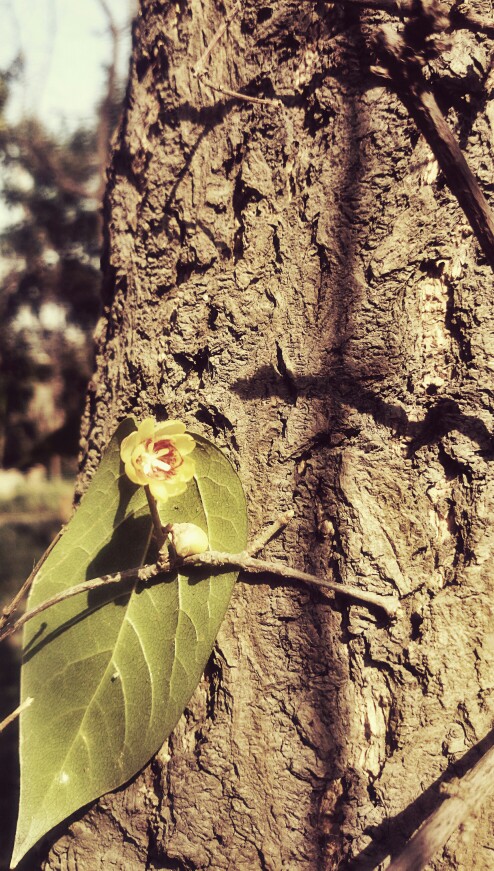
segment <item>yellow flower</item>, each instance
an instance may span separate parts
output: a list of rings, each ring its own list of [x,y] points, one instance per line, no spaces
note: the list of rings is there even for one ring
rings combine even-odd
[[[152,418],[147,418],[138,425],[138,430],[123,439],[120,452],[127,476],[135,483],[143,486],[147,485],[155,498],[162,502],[184,492],[195,471],[195,463],[190,455],[196,444],[192,436],[185,434],[185,425],[180,421],[174,420],[158,423]]]

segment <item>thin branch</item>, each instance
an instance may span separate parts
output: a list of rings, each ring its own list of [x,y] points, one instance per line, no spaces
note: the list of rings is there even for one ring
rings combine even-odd
[[[3,628],[9,620],[12,615],[18,610],[20,604],[30,588],[36,576],[51,552],[62,536],[65,527],[62,527],[39,560],[26,580],[8,605],[3,608],[0,618],[0,639],[1,641]]]
[[[0,631],[0,642],[16,632],[26,623],[46,610],[66,600],[82,593],[91,591],[103,586],[122,583],[126,581],[136,581],[147,582],[164,570],[160,563],[156,563],[102,576],[88,580],[64,590],[29,611],[25,612],[15,623],[8,625]]]
[[[197,63],[193,69],[193,74],[198,78],[202,77],[206,63],[212,51],[223,35],[231,22],[241,10],[241,2],[236,2],[234,6],[221,25],[217,30]]]
[[[168,528],[162,526],[156,502],[148,487],[144,487],[153,523],[150,533],[150,539],[154,530],[156,538],[159,542],[159,549],[162,553],[158,564],[129,570],[128,571],[93,579],[67,589],[24,615],[15,623],[11,625],[3,632],[4,627],[9,621],[11,617],[18,609],[22,601],[29,591],[34,579],[64,532],[65,527],[62,527],[39,560],[28,577],[10,603],[3,608],[0,617],[0,641],[10,636],[23,626],[28,620],[45,610],[62,601],[80,593],[92,590],[104,584],[134,579],[143,581],[148,580],[158,573],[158,565],[160,572],[170,571],[170,557],[167,549],[162,551]],[[248,550],[248,554],[252,556],[262,550],[267,543],[293,519],[294,511],[289,511],[282,515],[265,530],[258,535]],[[144,573],[145,568],[156,570],[148,574]]]
[[[249,573],[266,573],[316,586],[337,594],[341,594],[367,605],[380,608],[391,618],[395,618],[399,607],[399,600],[394,596],[384,596],[370,592],[354,586],[341,584],[322,579],[317,576],[293,568],[280,561],[275,560],[269,561],[251,557],[248,552],[233,554],[211,551],[182,559],[182,565],[198,565],[224,567],[228,565],[242,569]]]
[[[206,65],[212,51],[226,31],[230,24],[240,11],[242,7],[241,3],[237,1],[234,6],[215,33],[201,56],[192,71],[193,75],[202,83],[214,91],[235,99],[252,104],[261,105],[266,105],[271,107],[277,105],[277,101],[269,99],[259,98],[243,94],[237,91],[233,90],[214,84],[210,79],[205,76]]]
[[[473,812],[478,811],[479,807],[494,791],[494,747],[491,747],[468,773],[459,780],[444,786],[448,796],[411,839],[399,857],[388,866],[388,871],[420,871],[426,867],[436,852],[444,846],[455,830],[459,828]]]
[[[211,82],[212,81],[201,74],[200,81],[208,87],[217,92],[235,99],[245,102],[258,105],[267,105],[271,107],[275,107],[279,104],[277,100],[256,97],[243,94],[239,92],[215,85]]]
[[[390,74],[393,84],[428,143],[445,177],[450,189],[457,199],[466,216],[489,263],[494,271],[494,217],[486,199],[443,115],[433,95],[428,89],[418,60],[410,57],[403,38],[389,25],[380,30],[379,49],[381,56]]]
[[[258,534],[252,543],[247,549],[248,556],[253,556],[259,552],[281,531],[291,522],[295,515],[295,511],[291,510],[280,516],[262,532]]]
[[[26,623],[50,608],[70,598],[106,585],[122,583],[126,581],[138,581],[145,583],[160,574],[177,571],[184,567],[212,566],[217,568],[236,567],[250,573],[266,573],[320,587],[333,593],[343,595],[365,604],[382,609],[391,618],[395,618],[399,605],[398,599],[393,596],[382,596],[351,586],[325,580],[311,574],[294,569],[279,561],[268,561],[255,558],[245,551],[237,554],[210,551],[184,558],[176,558],[171,565],[166,549],[162,550],[159,562],[92,579],[64,590],[24,614],[14,623],[6,626],[0,633],[0,641],[10,636]]]
[[[0,723],[0,733],[4,731],[4,729],[17,719],[21,712],[26,709],[31,705],[33,701],[33,697],[28,697],[12,712],[3,720]]]

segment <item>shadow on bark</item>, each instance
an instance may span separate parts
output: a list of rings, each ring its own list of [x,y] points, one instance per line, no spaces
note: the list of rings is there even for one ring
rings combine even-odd
[[[375,422],[389,428],[394,435],[409,438],[408,457],[412,457],[419,449],[427,445],[437,444],[443,437],[455,430],[460,432],[478,445],[481,456],[488,460],[494,459],[494,435],[480,418],[463,412],[457,399],[444,396],[433,399],[422,421],[410,421],[404,409],[400,406],[384,400],[377,393],[361,385],[362,374],[355,376],[348,370],[337,364],[338,374],[295,377],[291,376],[291,386],[295,388],[298,395],[308,396],[324,393],[333,397],[336,408],[348,405],[365,414],[371,415]],[[285,379],[272,367],[263,367],[253,377],[237,380],[232,389],[246,401],[274,396],[284,397],[287,390]],[[338,424],[342,424],[345,433],[343,415],[336,412],[331,423],[331,427],[314,435],[293,457],[302,458],[321,445],[333,447],[332,434],[336,436],[338,445],[342,432]]]

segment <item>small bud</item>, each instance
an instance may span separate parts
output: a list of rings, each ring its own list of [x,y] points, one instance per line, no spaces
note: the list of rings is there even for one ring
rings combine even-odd
[[[197,525],[190,523],[180,523],[171,525],[170,534],[172,544],[178,556],[185,557],[201,553],[209,549],[209,542],[207,534]]]

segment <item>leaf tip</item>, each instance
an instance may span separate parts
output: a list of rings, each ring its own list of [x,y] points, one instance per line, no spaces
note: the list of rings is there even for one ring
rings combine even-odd
[[[10,865],[10,869],[16,868],[29,851],[47,834],[51,827],[50,825],[43,825],[43,821],[34,817],[28,821],[24,818],[21,810],[20,812],[17,824],[17,828]],[[56,825],[57,820],[51,825]]]
[[[10,869],[15,869],[28,851],[32,845],[25,840],[18,842],[17,836],[13,851],[10,864]]]

